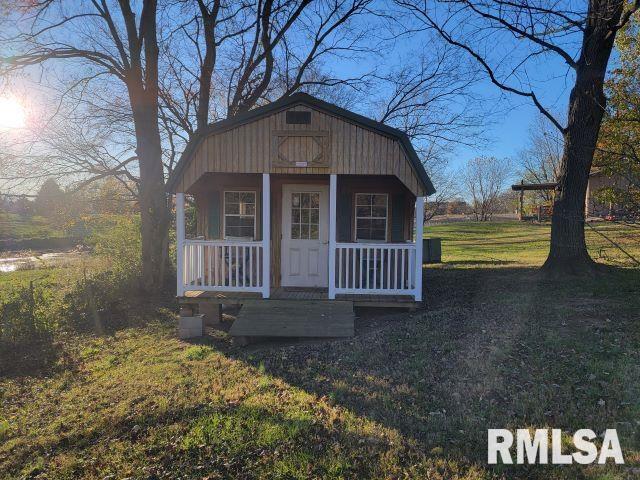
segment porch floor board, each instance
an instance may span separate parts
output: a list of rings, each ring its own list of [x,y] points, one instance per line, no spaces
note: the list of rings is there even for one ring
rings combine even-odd
[[[271,292],[271,298],[274,299],[308,300],[328,300],[328,288],[316,288],[294,287],[278,287]]]
[[[276,300],[313,301],[324,301],[328,303],[334,302],[327,299],[328,293],[326,288],[279,287],[272,290],[270,299],[264,300],[259,292],[227,292],[193,291],[185,292],[184,296],[178,298],[179,304],[197,304],[201,303],[224,304],[233,305],[231,304],[245,305],[249,303],[254,303],[260,305]],[[415,309],[419,305],[411,295],[369,295],[337,294],[335,300],[351,302],[355,307],[365,307],[404,308]]]
[[[230,336],[239,337],[243,336],[252,337],[350,337],[354,335],[354,321],[353,302],[345,301],[308,300],[302,309],[298,300],[272,300],[256,303],[252,302],[244,304],[229,331]]]
[[[262,294],[257,292],[223,292],[201,291],[187,291],[183,296],[178,298],[179,303],[189,303],[206,302],[228,304],[234,304],[241,303],[244,301],[262,299]]]

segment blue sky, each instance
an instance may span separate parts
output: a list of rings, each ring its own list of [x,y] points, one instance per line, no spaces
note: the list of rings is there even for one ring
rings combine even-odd
[[[520,151],[524,149],[528,139],[529,128],[539,114],[538,109],[527,100],[516,98],[508,94],[501,102],[505,104],[505,109],[491,118],[491,122],[487,132],[488,140],[482,147],[476,149],[462,145],[452,155],[450,161],[452,166],[458,166],[469,158],[479,155],[494,156],[500,158],[507,157],[516,159]],[[497,87],[490,85],[486,85],[479,91],[489,97],[496,97]],[[566,108],[569,93],[563,96],[564,102],[556,102],[557,109]],[[539,89],[546,97],[556,89]]]
[[[450,54],[477,69],[479,81],[473,88],[473,93],[487,102],[486,109],[492,111],[486,115],[485,141],[478,143],[478,147],[459,145],[447,156],[449,165],[455,171],[470,158],[480,155],[511,158],[516,162],[521,151],[526,148],[530,128],[540,114],[531,99],[505,92],[491,82],[485,71],[481,71],[479,66],[464,50],[452,48]],[[501,80],[509,85],[526,91],[533,90],[544,106],[559,120],[565,118],[570,91],[574,80],[573,72],[559,56],[553,53],[534,55],[525,62],[524,67],[518,68],[518,78],[509,74],[511,68],[530,53],[531,43],[514,41],[513,35],[497,32],[491,43],[473,47],[487,59]],[[333,72],[346,77],[379,69],[383,72],[394,64],[399,65],[411,61],[423,52],[429,58],[443,41],[440,37],[423,32],[393,40],[392,45],[383,43],[389,50],[375,58],[370,57],[349,61],[336,61],[327,65]],[[563,48],[575,55],[581,39],[579,35],[564,40]]]
[[[452,153],[449,159],[450,165],[455,168],[461,165],[470,158],[479,155],[511,158],[516,161],[519,154],[526,147],[530,128],[541,114],[530,99],[500,90],[497,86],[491,83],[487,75],[482,71],[482,81],[475,87],[475,93],[495,107],[496,112],[486,117],[486,141],[478,148],[461,145]],[[531,88],[547,109],[564,124],[562,120],[565,116],[570,92],[573,85],[573,76],[564,63],[552,56],[537,64],[536,77]],[[461,58],[464,58],[464,52],[460,52]]]
[[[480,74],[483,79],[473,89],[476,95],[486,100],[489,110],[495,111],[486,116],[486,139],[478,148],[462,145],[457,146],[448,156],[449,166],[455,171],[470,158],[480,155],[511,158],[517,160],[518,155],[526,146],[530,127],[539,114],[529,99],[501,92],[499,88],[489,82],[485,72]],[[431,39],[423,33],[390,41],[385,35],[377,35],[372,31],[371,39],[367,40],[368,46],[375,50],[378,43],[390,49],[378,57],[367,54],[366,58],[331,60],[325,66],[338,75],[344,77],[353,77],[360,73],[370,72],[379,67],[383,70],[394,64],[400,65],[404,62],[411,62],[417,53],[433,53],[437,48],[435,43],[441,39]],[[546,107],[559,117],[564,117],[567,106],[568,97],[573,78],[567,74],[567,67],[555,56],[535,56],[523,78],[531,81],[534,90]],[[517,64],[518,44],[511,38],[501,39],[497,33],[495,39],[491,37],[491,43],[484,55],[495,56],[492,60],[506,58]],[[455,50],[450,53],[462,62],[470,59],[462,50]],[[509,78],[508,83],[513,84],[515,78]],[[377,92],[371,92],[371,97],[375,96]],[[364,92],[365,97],[370,93]]]

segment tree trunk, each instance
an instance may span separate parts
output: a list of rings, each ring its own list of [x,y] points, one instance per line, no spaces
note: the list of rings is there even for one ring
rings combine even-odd
[[[139,158],[140,178],[139,200],[141,216],[142,262],[142,274],[143,288],[150,291],[164,287],[168,265],[168,242],[169,218],[164,183],[161,143],[157,122],[157,115],[153,115],[149,108],[141,108],[142,112],[134,113],[136,129],[137,147],[137,153]]]
[[[164,287],[169,263],[168,247],[169,219],[165,189],[162,156],[162,145],[158,123],[159,102],[158,97],[158,49],[156,25],[156,16],[157,4],[156,0],[144,0],[140,21],[140,36],[130,40],[131,68],[126,82],[133,115],[136,137],[136,149],[139,165],[139,203],[141,216],[142,264],[142,288],[149,292],[154,292]],[[128,17],[132,30],[136,27],[129,12]],[[142,52],[144,52],[144,69],[142,65]]]
[[[136,139],[136,149],[139,167],[139,206],[141,214],[142,268],[142,288],[150,293],[164,287],[169,263],[168,249],[169,217],[165,190],[161,140],[158,123],[158,102],[157,91],[153,79],[147,81],[147,87],[145,88],[140,71],[134,71],[128,80],[127,85],[133,116]]]
[[[604,80],[615,37],[615,25],[619,22],[625,0],[591,0],[583,40],[581,55],[577,63],[576,80],[570,96],[567,127],[564,133],[564,150],[560,165],[560,174],[553,209],[550,251],[542,270],[549,272],[567,274],[581,274],[594,271],[596,264],[589,256],[586,245],[584,232],[586,188],[606,103],[606,98],[603,90]]]
[[[588,254],[585,239],[585,203],[587,183],[603,113],[601,107],[596,106],[588,87],[578,81],[571,94],[568,125],[564,138],[565,145],[560,169],[561,175],[558,181],[557,194],[554,202],[552,220],[550,252],[543,268],[549,271],[558,271],[568,273],[583,273],[592,269],[593,263]]]
[[[204,28],[205,50],[205,55],[200,67],[198,101],[196,115],[196,121],[197,129],[202,129],[206,127],[208,123],[208,117],[210,105],[210,99],[212,76],[216,64],[217,48],[215,34],[215,28],[220,8],[220,1],[215,1],[210,13],[204,1],[198,1],[200,9]]]

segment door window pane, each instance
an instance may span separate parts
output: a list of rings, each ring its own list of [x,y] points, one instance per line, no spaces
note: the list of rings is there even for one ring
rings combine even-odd
[[[291,212],[291,239],[306,239],[315,240],[319,239],[319,219],[320,197],[319,192],[297,192],[292,193]]]

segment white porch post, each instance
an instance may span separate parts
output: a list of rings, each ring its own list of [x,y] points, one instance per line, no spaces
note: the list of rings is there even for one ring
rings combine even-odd
[[[416,198],[415,209],[415,275],[414,298],[417,302],[422,300],[422,275],[423,253],[423,240],[424,218],[424,210],[426,197],[421,196]]]
[[[263,173],[262,180],[262,245],[263,249],[262,274],[262,298],[270,298],[270,219],[270,174],[266,173]]]
[[[184,251],[185,229],[184,195],[184,193],[176,193],[175,203],[176,201],[176,255],[177,265],[176,269],[177,277],[177,296],[184,296]]]
[[[328,299],[335,299],[335,266],[336,244],[336,205],[337,183],[337,174],[330,174],[329,211],[329,244],[328,259],[329,263],[328,268]]]

